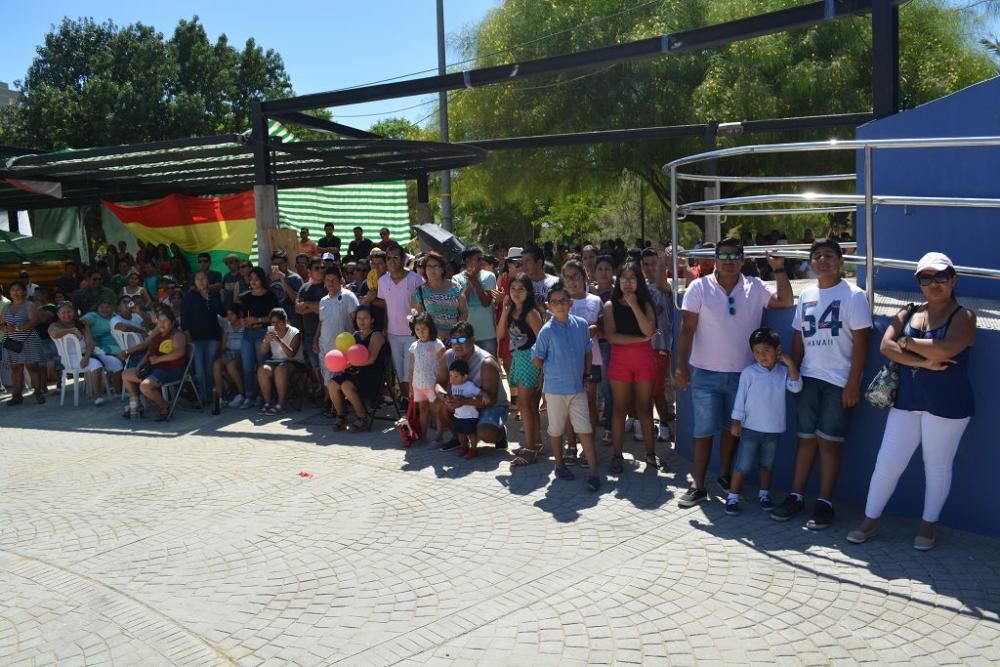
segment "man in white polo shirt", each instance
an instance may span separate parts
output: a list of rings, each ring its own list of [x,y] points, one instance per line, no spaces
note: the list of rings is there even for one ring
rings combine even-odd
[[[686,290],[682,305],[682,323],[677,350],[676,387],[682,390],[691,388],[694,417],[693,432],[693,485],[679,500],[680,507],[693,507],[708,498],[705,481],[714,435],[720,432],[721,464],[719,484],[727,493],[737,441],[729,431],[730,420],[741,371],[754,361],[747,341],[754,330],[760,327],[763,308],[792,308],[794,299],[789,279],[784,272],[784,259],[767,257],[775,274],[777,291],[773,291],[758,278],[741,275],[743,248],[738,240],[728,237],[716,246],[716,265],[714,273],[695,279]]]

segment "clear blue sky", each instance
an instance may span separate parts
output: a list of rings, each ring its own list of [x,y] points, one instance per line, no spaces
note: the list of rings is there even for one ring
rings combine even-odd
[[[65,16],[74,17],[89,16],[100,22],[110,18],[119,25],[140,22],[151,25],[169,37],[179,20],[198,15],[212,41],[223,33],[240,48],[250,36],[265,48],[273,48],[282,55],[296,94],[320,92],[437,67],[435,0],[286,0],[282,2],[251,0],[171,0],[158,2],[109,0],[0,0],[0,25],[4,26],[0,43],[0,80],[10,84],[23,78],[45,34]],[[415,121],[431,114],[436,96],[425,96],[339,108],[334,114],[345,123],[366,128],[379,116],[349,117],[358,114],[402,115]],[[499,0],[445,0],[445,30],[449,36],[480,20]],[[423,106],[395,113],[391,111],[423,102]],[[460,60],[449,47],[448,62]]]

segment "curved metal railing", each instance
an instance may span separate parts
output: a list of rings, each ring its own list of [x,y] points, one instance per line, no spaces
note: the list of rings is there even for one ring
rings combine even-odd
[[[899,195],[878,195],[873,192],[872,163],[874,150],[905,149],[999,147],[999,136],[979,137],[848,140],[753,145],[720,149],[683,157],[666,164],[663,168],[670,181],[670,209],[672,246],[678,248],[678,221],[690,215],[707,216],[767,216],[846,212],[854,212],[860,205],[865,207],[865,256],[849,255],[844,257],[846,262],[864,264],[866,289],[870,306],[874,310],[874,275],[876,266],[914,270],[917,262],[874,257],[874,210],[876,205],[948,207],[1000,208],[1000,198],[930,197]],[[742,176],[686,173],[678,170],[681,166],[740,156],[839,150],[863,151],[863,194],[812,193],[785,193],[736,197],[719,197],[678,205],[677,200],[677,185],[680,180],[715,183],[718,189],[721,183],[756,183],[760,184],[846,182],[858,179],[855,174],[838,174],[787,176]],[[750,246],[744,250],[748,257],[769,255],[808,260],[808,247],[783,246]],[[1000,269],[955,266],[957,274],[1000,280]],[[680,257],[711,256],[714,250],[673,252],[673,276],[674,300],[678,300],[677,289],[678,261]],[[791,205],[779,208],[743,208],[770,204]]]

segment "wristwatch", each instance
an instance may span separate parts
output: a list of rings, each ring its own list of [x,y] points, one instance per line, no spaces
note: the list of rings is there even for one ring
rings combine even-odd
[[[909,337],[907,336],[903,336],[898,340],[898,344],[901,350],[906,351],[908,343]]]

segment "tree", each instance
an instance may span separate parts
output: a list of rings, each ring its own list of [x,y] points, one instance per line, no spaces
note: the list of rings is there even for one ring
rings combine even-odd
[[[280,56],[274,50],[265,50],[249,39],[241,52],[229,44],[224,34],[212,44],[197,16],[189,21],[181,20],[169,41],[152,27],[139,23],[119,27],[110,21],[98,23],[91,19],[65,20],[46,36],[23,81],[21,102],[15,111],[1,118],[0,137],[39,148],[60,149],[142,142],[249,130],[252,101],[292,95],[292,88]]]
[[[450,121],[453,141],[593,130],[825,114],[870,109],[870,21],[858,18],[736,43],[708,51],[620,64],[585,73],[574,72],[528,81],[517,80],[480,89],[457,91],[450,102]],[[528,0],[507,0],[462,37],[466,57],[473,58],[477,67],[573,52],[736,19],[786,7],[789,0],[735,0],[707,3],[700,0],[665,0],[624,10],[608,0],[578,0],[572,3],[539,3]],[[455,187],[457,202],[503,198],[548,199],[584,192],[607,194],[615,188],[623,170],[639,176],[666,208],[670,192],[661,168],[670,159],[703,150],[700,140],[653,141],[506,152],[462,173]],[[972,43],[968,23],[939,0],[907,4],[901,11],[901,64],[903,97],[908,106],[925,102],[991,76],[994,70],[985,54]],[[762,144],[776,137],[754,134],[724,141]],[[780,135],[782,141],[820,137],[816,132]],[[811,166],[802,170],[819,172],[835,163],[820,164],[810,155]],[[732,165],[749,174],[766,162]]]
[[[421,128],[417,125],[406,119],[401,117],[393,117],[383,119],[375,123],[369,128],[369,132],[386,138],[402,140],[416,140],[421,138]]]

